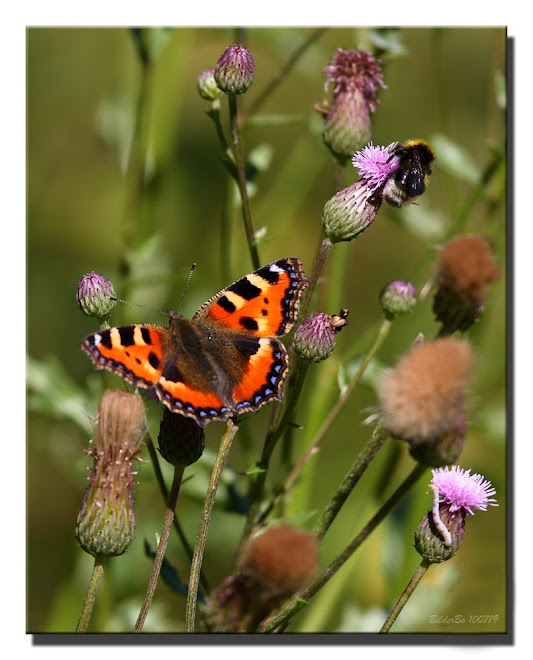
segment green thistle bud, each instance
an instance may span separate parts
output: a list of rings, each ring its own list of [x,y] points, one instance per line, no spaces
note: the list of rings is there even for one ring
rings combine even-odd
[[[199,93],[202,98],[209,101],[213,101],[223,96],[223,92],[217,85],[214,75],[215,69],[211,68],[200,73],[197,79],[197,88]]]
[[[246,92],[253,83],[255,71],[255,66],[253,58],[250,52],[243,46],[237,44],[227,48],[220,57],[217,63],[214,74],[215,81],[219,88],[223,92],[229,95],[238,95]]]
[[[329,315],[323,312],[319,312],[314,314],[303,322],[296,331],[294,338],[294,348],[297,354],[303,359],[312,363],[316,363],[328,358],[332,353],[335,347],[335,334],[341,330],[347,323],[348,310],[344,309],[337,315]]]
[[[126,552],[132,543],[135,529],[135,521],[133,495],[133,478],[136,473],[132,471],[132,462],[137,459],[146,425],[143,402],[140,396],[124,392],[107,390],[103,395],[94,424],[94,447],[87,452],[94,460],[94,465],[89,478],[89,484],[77,519],[75,535],[83,550],[94,556],[117,556]]]
[[[361,179],[345,189],[338,192],[326,203],[322,212],[322,221],[325,234],[333,243],[344,241],[351,241],[365,231],[374,220],[382,202],[382,197],[367,186],[365,180]]]
[[[416,288],[410,283],[406,281],[393,281],[386,285],[382,290],[380,294],[380,302],[383,310],[388,319],[393,319],[401,315],[411,312],[416,305],[417,295]]]
[[[115,293],[112,283],[103,276],[95,272],[92,272],[83,276],[78,284],[76,297],[80,308],[84,314],[102,319],[108,317],[110,313],[116,304]]]
[[[449,532],[451,537],[451,544],[448,545],[435,525],[432,512],[429,512],[420,522],[415,534],[415,547],[417,551],[429,564],[440,563],[451,559],[457,552],[461,544],[465,528],[466,520],[466,513],[462,508],[452,513],[448,505],[441,505],[439,514],[441,521],[445,525]]]
[[[205,431],[197,424],[195,420],[173,412],[165,408],[163,412],[158,438],[159,450],[163,458],[169,463],[175,466],[179,465],[187,466],[197,461],[202,455],[205,444]]]

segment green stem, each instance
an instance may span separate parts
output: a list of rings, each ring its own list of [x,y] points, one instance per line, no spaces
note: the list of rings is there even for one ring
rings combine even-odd
[[[151,436],[147,433],[146,443],[158,485],[165,503],[168,502],[169,493],[160,466],[157,452]],[[176,515],[174,515],[173,521],[173,525],[187,555],[192,562],[193,556],[193,549],[185,535],[184,531]],[[205,574],[201,571],[200,579],[203,589],[208,593],[210,589]]]
[[[321,540],[327,532],[350,494],[390,434],[379,425],[375,429],[371,438],[360,453],[346,474],[343,480],[317,522],[313,530],[317,536],[318,540]]]
[[[247,240],[251,258],[254,270],[260,268],[260,261],[256,241],[256,235],[246,183],[245,166],[242,150],[239,121],[236,96],[232,95],[228,95],[230,121],[233,145],[233,152],[236,168],[236,177],[241,199],[243,218]]]
[[[231,419],[227,423],[225,432],[222,438],[212,472],[201,515],[191,568],[188,589],[185,620],[186,632],[194,632],[195,624],[196,609],[199,580],[210,520],[216,494],[224,466],[226,462],[233,439],[238,429]]]
[[[331,249],[332,244],[328,237],[323,236],[321,243],[314,260],[313,266],[309,280],[309,285],[303,292],[299,308],[298,322],[300,323],[307,318],[307,316],[312,296],[328,255]]]
[[[162,532],[153,565],[152,572],[143,603],[136,622],[133,632],[137,633],[141,631],[145,622],[154,595],[167,546],[171,528],[174,518],[174,514],[178,497],[185,466],[181,465],[176,465],[174,471],[174,476],[168,499],[168,502]]]
[[[281,611],[263,622],[258,632],[272,632],[278,628],[277,632],[282,632],[296,613],[301,609],[303,601],[307,602],[325,585],[364,542],[390,512],[401,500],[417,481],[426,471],[427,467],[418,463],[409,475],[369,521],[361,531],[350,543],[316,579],[307,588],[293,596]]]
[[[407,586],[391,611],[387,619],[379,632],[382,633],[387,633],[395,622],[398,616],[425,574],[430,565],[426,560],[422,560],[421,564],[419,565]]]
[[[103,575],[107,558],[102,556],[95,557],[93,569],[86,594],[76,629],[77,634],[86,632],[91,616],[95,601]]]

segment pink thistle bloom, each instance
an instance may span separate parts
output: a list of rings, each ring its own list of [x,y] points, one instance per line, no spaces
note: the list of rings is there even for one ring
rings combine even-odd
[[[453,465],[450,470],[449,466],[432,470],[433,478],[431,483],[438,488],[442,503],[448,504],[450,512],[462,510],[474,515],[473,509],[486,510],[488,505],[498,506],[497,501],[490,496],[497,494],[489,481],[485,480],[483,476],[479,474],[470,475],[470,470],[464,470],[458,466]]]
[[[375,146],[371,142],[361,150],[355,153],[352,159],[352,163],[365,183],[367,187],[375,191],[379,188],[384,185],[389,176],[397,170],[399,166],[399,158],[393,156],[394,151],[397,146],[396,142],[390,143],[387,147]]]

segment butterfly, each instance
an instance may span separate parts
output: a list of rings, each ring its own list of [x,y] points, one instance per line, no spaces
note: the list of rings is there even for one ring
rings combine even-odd
[[[273,262],[240,279],[215,295],[198,309],[190,321],[177,313],[169,311],[169,326],[136,324],[102,330],[87,336],[81,343],[81,349],[88,355],[96,369],[106,369],[118,375],[135,387],[154,391],[160,401],[172,411],[194,419],[201,426],[213,421],[223,420],[241,413],[256,411],[268,402],[281,399],[281,388],[288,369],[288,357],[286,349],[278,338],[287,334],[296,322],[301,294],[308,285],[300,258],[285,258]]]

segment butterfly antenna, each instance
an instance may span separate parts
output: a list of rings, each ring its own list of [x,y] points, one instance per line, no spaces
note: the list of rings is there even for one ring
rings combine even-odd
[[[178,308],[178,314],[181,309],[181,307],[183,303],[185,295],[194,271],[196,267],[196,263],[193,263],[190,270],[185,287],[184,288],[180,302]]]
[[[131,305],[139,307],[144,309],[147,310],[156,312],[165,316],[167,316],[168,315],[160,310],[143,305],[124,300],[114,297],[110,297],[113,301]]]

